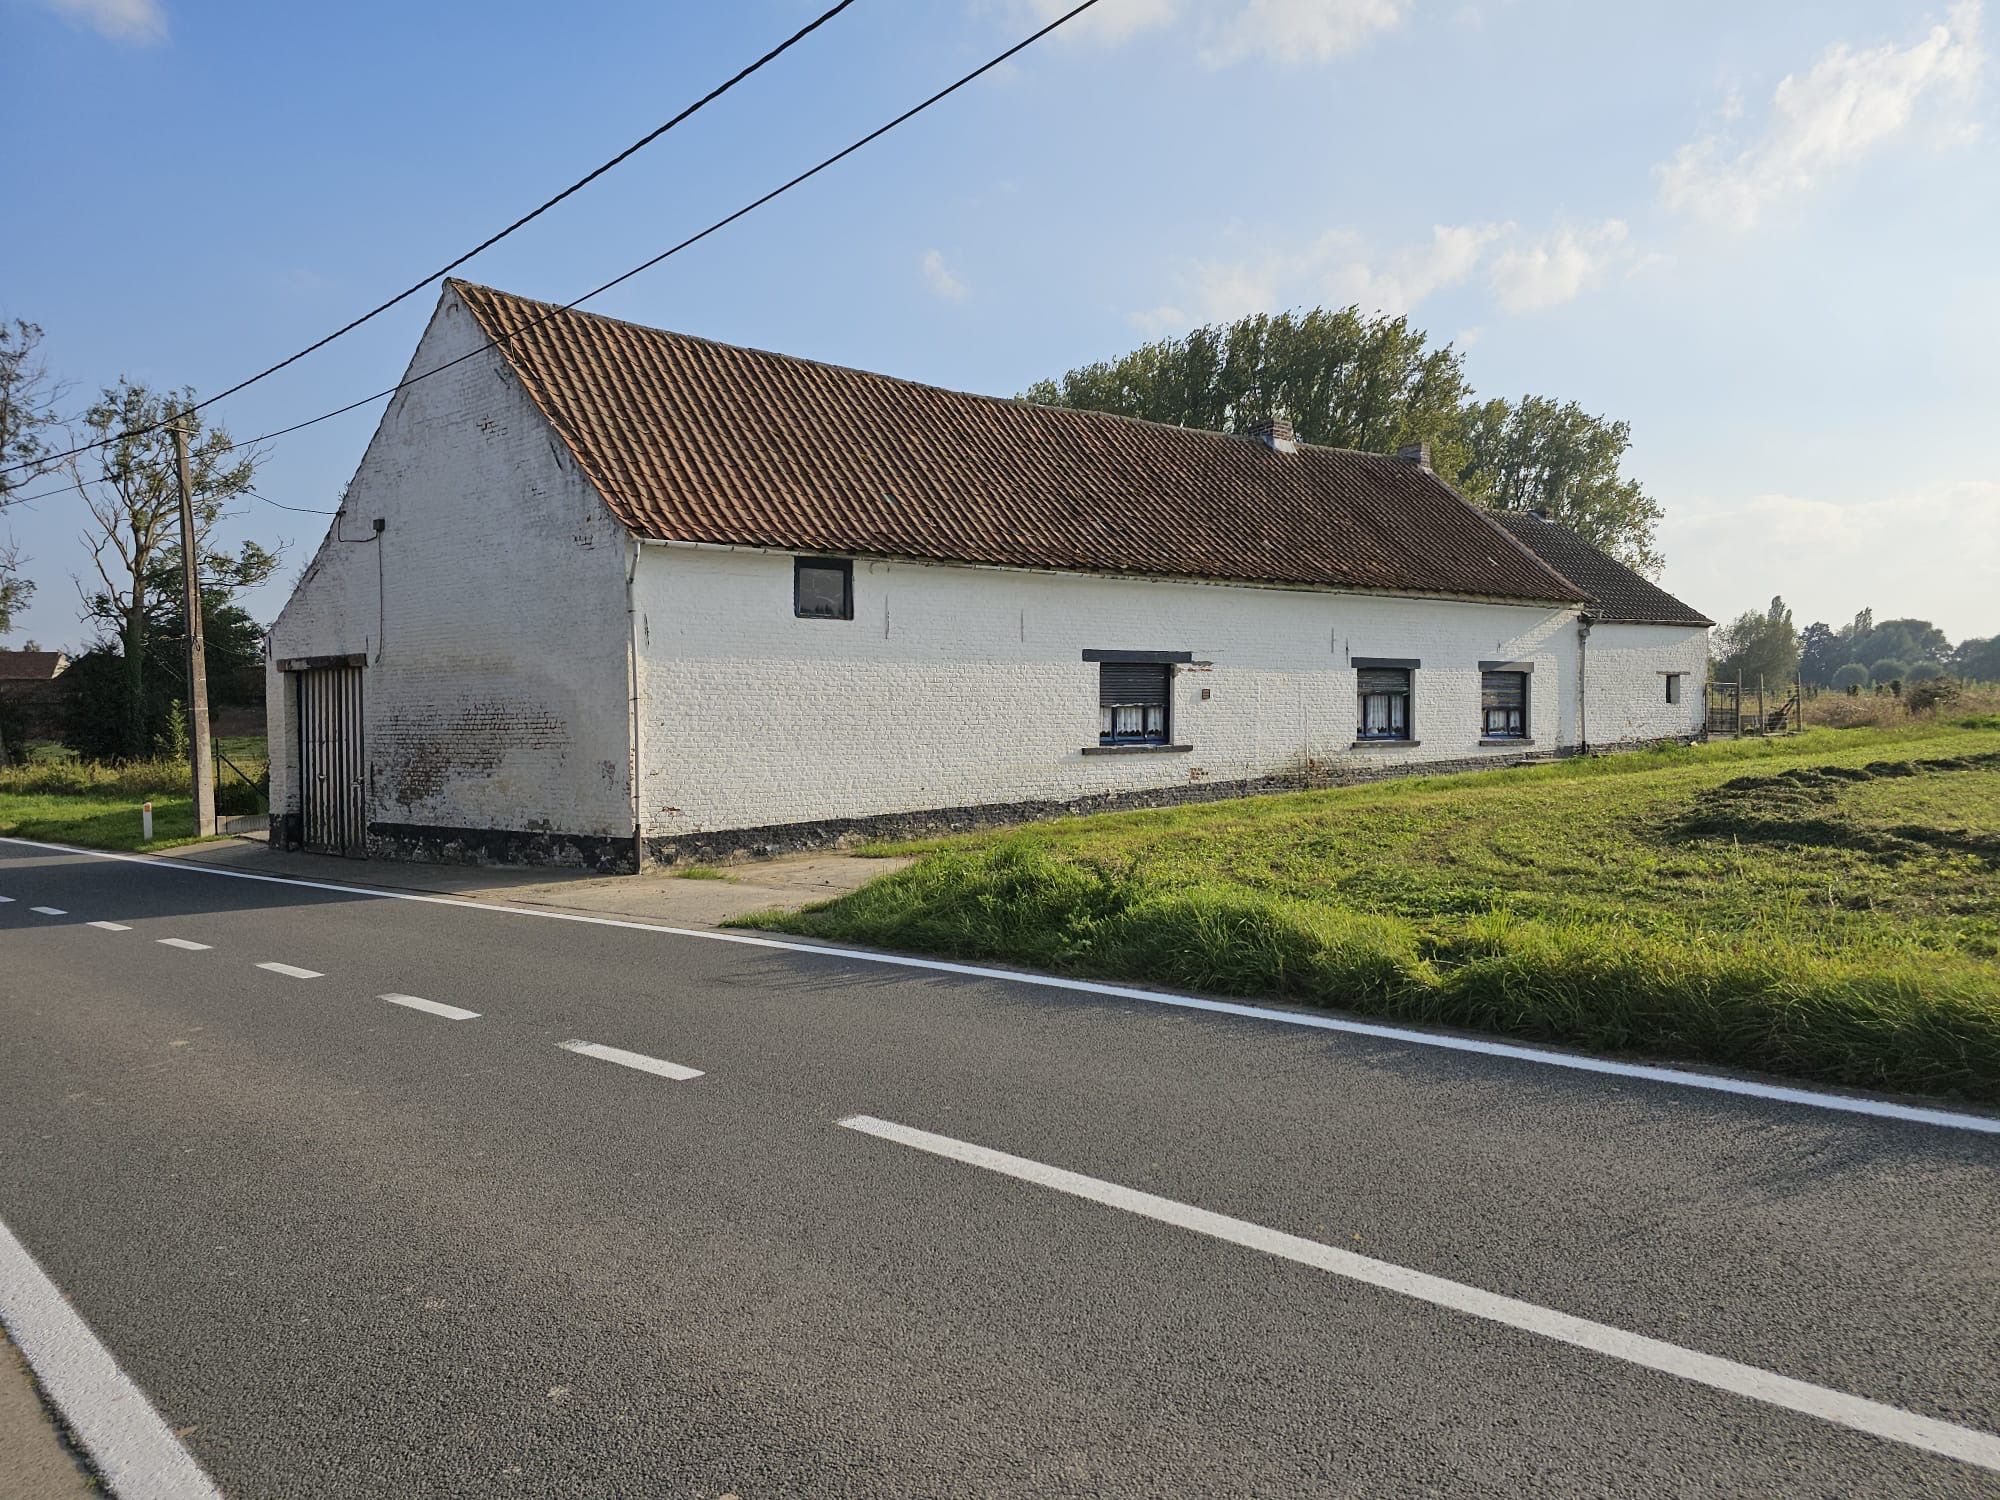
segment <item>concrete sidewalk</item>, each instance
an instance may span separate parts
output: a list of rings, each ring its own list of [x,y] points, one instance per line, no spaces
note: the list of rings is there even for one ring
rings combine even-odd
[[[166,851],[162,857],[265,874],[522,905],[539,905],[683,926],[714,927],[750,912],[773,909],[792,910],[841,895],[911,862],[906,858],[867,858],[840,853],[744,862],[717,868],[721,878],[692,878],[663,871],[618,877],[540,868],[485,867],[350,859],[272,850],[255,838],[230,838]]]

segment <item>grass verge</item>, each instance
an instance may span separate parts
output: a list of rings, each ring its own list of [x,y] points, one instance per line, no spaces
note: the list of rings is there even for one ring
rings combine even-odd
[[[1535,768],[1069,820],[992,834],[882,848],[921,856],[915,864],[825,904],[743,921],[806,935],[1242,996],[1295,999],[1374,1015],[1622,1053],[1755,1069],[1813,1081],[1946,1095],[2000,1105],[2000,731],[1928,724],[1905,730],[1863,729],[1614,757]]]

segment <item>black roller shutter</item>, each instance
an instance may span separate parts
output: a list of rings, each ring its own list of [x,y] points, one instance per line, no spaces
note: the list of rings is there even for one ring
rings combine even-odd
[[[1409,691],[1410,673],[1406,668],[1362,668],[1357,671],[1358,693],[1363,696],[1386,693],[1393,694],[1405,694]]]
[[[1166,706],[1169,700],[1172,667],[1157,663],[1107,663],[1100,664],[1100,705],[1105,706]]]
[[[1502,709],[1525,711],[1526,701],[1526,674],[1518,672],[1487,672],[1482,674],[1482,708],[1488,710]]]

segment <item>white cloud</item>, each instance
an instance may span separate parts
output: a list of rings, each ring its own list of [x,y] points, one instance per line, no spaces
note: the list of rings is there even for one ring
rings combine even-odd
[[[1842,622],[1866,605],[1880,617],[1932,618],[1953,639],[1994,632],[1993,600],[2000,595],[2000,481],[1967,481],[1878,500],[1845,504],[1780,493],[1758,495],[1734,504],[1670,504],[1661,530],[1669,562],[1664,585],[1718,620],[1766,603],[1773,592],[1783,594],[1801,624],[1817,619]]]
[[[1101,0],[1098,4],[1056,32],[1056,37],[1115,47],[1142,32],[1170,24],[1178,17],[1178,0]],[[1024,13],[1033,24],[1047,24],[1073,9],[1078,0],[1016,0],[1015,8]]]
[[[1968,98],[1985,61],[1979,38],[1981,11],[1979,0],[1958,0],[1945,18],[1907,48],[1889,44],[1858,50],[1843,42],[1830,48],[1808,73],[1787,75],[1777,86],[1762,136],[1737,150],[1725,135],[1711,133],[1683,146],[1657,170],[1661,199],[1668,208],[1747,230],[1778,200],[1811,190],[1828,172],[1854,163],[1877,146],[1909,130],[1925,101]],[[1965,122],[1943,123],[1945,141],[1965,139]]]
[[[1199,0],[1184,7],[1183,0],[1104,0],[1061,29],[1056,36],[1104,46],[1117,46],[1141,34],[1175,25],[1186,17],[1199,15],[1200,55],[1203,61],[1219,68],[1255,57],[1286,63],[1325,62],[1354,51],[1376,35],[1399,26],[1408,14],[1415,0],[1229,0]],[[1033,23],[1046,24],[1073,8],[1075,0],[1014,0],[1014,9]]]
[[[1237,13],[1210,24],[1205,37],[1204,60],[1219,66],[1259,56],[1286,63],[1325,62],[1354,51],[1376,35],[1396,28],[1407,16],[1413,0],[1248,0]]]
[[[1613,263],[1629,256],[1627,225],[1621,220],[1609,219],[1596,226],[1579,229],[1565,227],[1526,245],[1509,248],[1495,258],[1489,272],[1489,283],[1502,310],[1512,313],[1538,312],[1567,303],[1598,283]]]
[[[1510,225],[1435,225],[1428,239],[1374,256],[1360,236],[1348,230],[1328,231],[1303,247],[1270,249],[1236,259],[1220,258],[1193,261],[1176,275],[1180,293],[1170,302],[1130,315],[1128,321],[1139,331],[1155,335],[1184,329],[1194,323],[1230,320],[1252,312],[1271,312],[1304,303],[1344,306],[1353,303],[1370,312],[1405,313],[1437,291],[1463,282],[1473,275],[1489,244],[1511,231]]]
[[[45,6],[76,23],[86,25],[108,38],[141,44],[148,44],[164,40],[167,33],[166,14],[159,0],[40,0]]]
[[[920,267],[926,285],[933,294],[945,299],[955,301],[963,300],[968,294],[969,287],[949,269],[941,252],[934,248],[925,251],[920,261]]]

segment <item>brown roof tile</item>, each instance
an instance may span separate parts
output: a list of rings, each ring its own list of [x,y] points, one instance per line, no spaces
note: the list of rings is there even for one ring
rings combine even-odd
[[[1608,623],[1646,623],[1691,626],[1708,626],[1715,623],[1567,528],[1528,512],[1495,512],[1494,519],[1552,568],[1579,586],[1594,601],[1596,617]]]
[[[1425,469],[1392,457],[1305,445],[1285,455],[1251,439],[959,392],[634,325],[453,280],[447,287],[466,302],[624,525],[647,538],[1049,569],[1561,602],[1587,597]]]
[[[15,681],[49,681],[57,677],[69,665],[67,655],[60,651],[0,650],[0,680]]]

